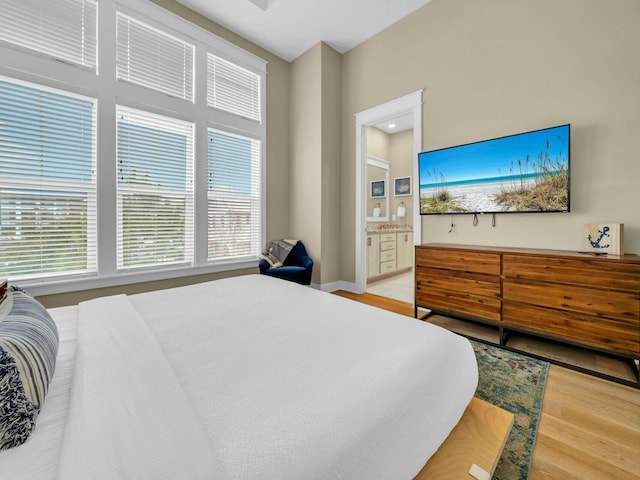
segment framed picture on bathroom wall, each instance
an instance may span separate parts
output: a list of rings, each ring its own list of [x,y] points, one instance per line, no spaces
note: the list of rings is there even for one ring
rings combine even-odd
[[[394,196],[407,196],[411,195],[411,175],[406,177],[398,177],[394,178]]]
[[[378,180],[376,181],[371,181],[371,187],[370,194],[371,198],[382,198],[386,197],[386,184],[385,180]]]

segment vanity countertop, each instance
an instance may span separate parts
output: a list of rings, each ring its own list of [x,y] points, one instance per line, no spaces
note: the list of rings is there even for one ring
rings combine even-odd
[[[411,226],[403,225],[377,225],[373,226],[369,225],[366,230],[367,234],[394,233],[412,232],[413,230]]]

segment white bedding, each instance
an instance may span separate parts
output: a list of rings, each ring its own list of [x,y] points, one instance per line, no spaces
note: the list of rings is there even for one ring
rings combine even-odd
[[[100,379],[111,368],[124,370],[129,355],[136,359],[136,369],[125,385],[142,378],[154,385],[173,385],[166,399],[149,398],[147,387],[127,389],[131,405],[145,405],[140,424],[116,420],[109,408],[122,406],[117,402],[95,398],[110,394],[87,380],[73,385],[73,401],[53,392],[68,390],[69,376],[59,359],[52,386],[32,439],[22,446],[0,454],[0,478],[25,479],[54,479],[59,465],[63,474],[84,478],[113,478],[113,472],[133,472],[117,478],[164,478],[130,476],[154,462],[168,461],[174,469],[167,478],[193,479],[193,472],[211,472],[209,478],[256,479],[412,479],[458,421],[476,388],[477,366],[469,341],[435,326],[270,277],[254,275],[125,297],[103,298],[80,307],[96,327],[117,320],[124,323],[110,325],[112,342],[96,342],[87,361],[76,366],[76,374]],[[165,423],[167,401],[178,401],[187,421]],[[128,343],[138,345],[118,362],[100,361]],[[118,340],[120,328],[127,328],[127,318],[135,321],[136,336]],[[93,434],[82,427],[97,421],[100,430],[115,427],[116,432]],[[180,444],[175,452],[168,451],[163,429]],[[103,442],[132,435],[124,456],[120,441]],[[64,342],[74,343],[61,331],[61,355],[69,355]],[[51,311],[58,322],[61,314],[73,317],[74,309]],[[176,456],[188,460],[188,470],[169,456],[187,448]],[[99,458],[105,465],[91,461],[77,462],[82,458]],[[162,424],[148,429],[139,426],[154,421]],[[44,420],[55,415],[55,426]],[[134,450],[144,447],[144,456]],[[59,323],[74,323],[72,318]]]
[[[155,480],[183,478],[191,480],[226,479],[222,464],[208,445],[207,438],[191,405],[152,332],[124,295],[102,298],[79,304],[79,317],[77,355],[70,404],[57,478],[67,480],[83,480],[95,478],[110,478],[140,480]]]

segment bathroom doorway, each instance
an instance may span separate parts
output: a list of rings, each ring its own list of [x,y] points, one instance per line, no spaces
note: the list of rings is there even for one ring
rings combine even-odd
[[[356,288],[359,293],[368,292],[413,303],[413,246],[421,242],[417,167],[416,157],[421,150],[422,91],[419,91],[356,114]]]

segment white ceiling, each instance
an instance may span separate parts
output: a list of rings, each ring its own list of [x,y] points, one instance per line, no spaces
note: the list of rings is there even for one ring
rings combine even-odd
[[[342,54],[409,14],[431,0],[218,0],[178,0],[179,2],[282,58],[290,62],[322,40]]]
[[[373,126],[381,130],[390,135],[404,131],[413,128],[413,114],[409,113],[374,125]]]

